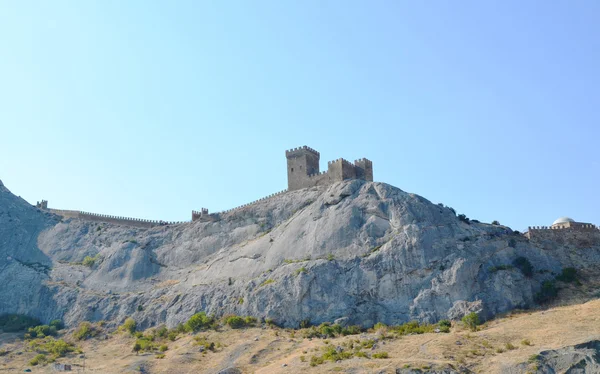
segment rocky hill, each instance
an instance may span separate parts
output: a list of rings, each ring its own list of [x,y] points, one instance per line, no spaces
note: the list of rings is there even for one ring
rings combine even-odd
[[[225,214],[216,222],[196,222],[145,229],[63,218],[33,207],[0,184],[0,314],[15,313],[26,314],[47,321],[58,318],[71,325],[83,320],[105,320],[115,324],[132,315],[144,327],[166,322],[171,327],[200,311],[220,315],[231,313],[272,319],[284,326],[296,326],[304,320],[316,323],[347,317],[347,323],[369,326],[377,322],[395,324],[413,320],[433,322],[445,318],[459,318],[469,311],[478,311],[483,318],[514,309],[532,307],[543,282],[554,279],[564,267],[572,267],[583,273],[598,266],[600,259],[600,243],[554,243],[550,246],[532,242],[507,227],[460,220],[451,208],[433,204],[424,198],[383,183],[354,180],[328,186],[289,192]],[[532,270],[521,264],[532,264]]]

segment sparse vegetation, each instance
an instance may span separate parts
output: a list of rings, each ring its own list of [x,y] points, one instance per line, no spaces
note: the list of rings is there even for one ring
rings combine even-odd
[[[385,359],[389,358],[389,356],[387,352],[378,352],[380,353],[375,353],[370,357],[377,359]]]
[[[100,255],[99,253],[94,256],[95,257],[87,256],[85,257],[81,264],[87,267],[92,268],[96,263],[96,262],[100,260]]]
[[[521,271],[523,275],[527,277],[531,277],[533,274],[533,267],[530,261],[526,258],[521,256],[522,257],[517,257],[513,262],[513,264],[517,269]]]
[[[215,328],[216,324],[216,319],[212,316],[207,316],[205,312],[199,312],[190,317],[190,318],[185,324],[185,331],[191,332],[195,332],[208,329]]]
[[[462,321],[465,325],[468,328],[472,331],[477,331],[477,327],[480,323],[478,314],[474,312],[472,312],[462,317]]]
[[[499,265],[491,267],[489,270],[489,271],[493,273],[499,271],[515,269],[513,265],[509,265],[503,264],[504,265]]]
[[[8,314],[0,317],[0,328],[5,332],[15,332],[22,331],[35,326],[41,325],[40,321],[34,318],[28,316],[17,314]]]
[[[47,336],[55,336],[57,335],[57,331],[56,327],[47,325],[40,325],[35,327],[30,327],[25,335],[26,340],[27,339],[38,338],[43,338]]]
[[[237,316],[233,315],[235,316],[230,316],[225,319],[225,323],[229,326],[234,329],[239,329],[245,327],[246,327],[246,320],[239,316]]]
[[[29,364],[33,366],[41,365],[45,365],[48,361],[46,355],[44,354],[38,354],[31,360],[30,360]]]
[[[559,274],[556,278],[556,280],[567,283],[574,282],[577,280],[577,272],[575,268],[571,267],[566,267],[568,268],[563,268],[561,274]]]
[[[136,332],[137,324],[135,320],[133,318],[129,317],[130,318],[127,318],[121,327],[122,330],[125,331],[129,332],[132,335]]]
[[[558,289],[553,281],[544,281],[541,286],[540,290],[535,296],[535,301],[538,303],[544,303],[549,301],[555,298],[558,294]]]
[[[297,276],[303,273],[307,273],[308,272],[306,268],[304,267],[302,267],[300,268],[295,271],[295,275]]]
[[[90,322],[84,321],[85,322],[81,322],[77,328],[73,333],[73,337],[78,340],[85,340],[94,336],[97,335],[98,331],[94,328]]]
[[[470,219],[464,214],[459,214],[458,217],[458,219],[462,222],[469,224],[470,224]]]
[[[500,225],[500,222],[496,220],[495,220],[490,224],[495,225]]]
[[[259,288],[273,283],[276,282],[272,279],[268,279],[264,281],[259,285]]]

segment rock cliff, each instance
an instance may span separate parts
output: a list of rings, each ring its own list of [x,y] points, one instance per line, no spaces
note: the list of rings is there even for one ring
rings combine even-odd
[[[599,244],[540,246],[506,227],[460,221],[452,209],[383,183],[354,180],[323,187],[293,191],[222,215],[218,222],[197,222],[143,229],[59,217],[33,207],[0,184],[0,313],[20,313],[34,316],[46,321],[60,317],[71,325],[83,320],[106,320],[117,324],[130,315],[145,327],[165,322],[171,327],[199,311],[220,315],[228,313],[270,318],[285,326],[297,326],[302,319],[318,323],[346,317],[349,324],[400,323],[410,320],[435,321],[445,318],[458,318],[468,311],[477,311],[485,318],[513,309],[531,307],[542,282],[552,278],[567,266],[581,268],[597,266],[600,261]],[[533,266],[533,274],[527,276],[512,265],[516,257],[525,257]],[[81,264],[87,255],[95,259],[92,267]]]

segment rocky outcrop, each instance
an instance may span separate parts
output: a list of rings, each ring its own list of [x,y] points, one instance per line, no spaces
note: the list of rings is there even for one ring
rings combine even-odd
[[[597,243],[587,248],[568,249],[564,246],[543,249],[506,227],[460,221],[451,209],[383,183],[354,180],[323,187],[293,191],[223,214],[217,222],[196,222],[143,229],[59,217],[37,209],[0,187],[0,313],[24,313],[46,320],[62,317],[68,325],[83,320],[106,320],[117,323],[132,315],[143,327],[165,322],[172,327],[200,310],[219,315],[230,313],[270,318],[285,326],[297,326],[302,319],[317,323],[343,318],[348,324],[401,323],[409,320],[434,321],[445,318],[459,318],[467,312],[476,311],[484,318],[513,309],[531,306],[542,281],[551,278],[565,266],[592,267],[600,263],[600,251]],[[535,267],[530,277],[510,265],[516,257],[526,257]],[[96,258],[92,267],[80,264],[86,256]]]
[[[522,363],[512,370],[507,371],[512,374],[532,373],[547,374],[563,373],[574,374],[591,374],[600,373],[600,340],[591,340],[591,341],[555,350],[542,351],[537,355],[533,357],[526,363]]]

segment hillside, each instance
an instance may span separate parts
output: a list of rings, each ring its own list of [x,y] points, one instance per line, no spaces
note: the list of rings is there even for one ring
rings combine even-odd
[[[61,318],[70,327],[80,322],[105,320],[116,326],[130,315],[144,328],[165,322],[171,328],[200,310],[219,316],[230,313],[272,319],[282,326],[293,327],[306,320],[316,324],[347,316],[348,323],[370,326],[378,322],[397,324],[413,320],[433,322],[446,318],[457,319],[474,309],[485,319],[513,309],[532,307],[544,281],[553,279],[566,267],[575,267],[582,275],[597,267],[600,260],[599,243],[566,243],[542,247],[506,227],[460,220],[452,209],[434,204],[423,198],[383,183],[355,180],[285,193],[227,213],[217,222],[196,222],[142,229],[59,217],[33,207],[0,185],[0,314],[16,313],[34,316],[45,322]],[[518,257],[533,265],[531,273],[513,265]]]
[[[356,373],[499,373],[512,374],[565,372],[578,368],[582,370],[568,372],[596,373],[600,368],[598,358],[600,351],[600,299],[583,304],[526,313],[511,314],[488,323],[475,332],[468,331],[459,323],[454,325],[449,333],[432,333],[398,336],[386,328],[354,335],[324,339],[318,338],[302,338],[303,332],[269,327],[234,330],[227,328],[190,335],[185,334],[172,341],[156,342],[168,346],[165,352],[144,352],[137,354],[132,351],[135,339],[127,333],[115,333],[105,330],[95,338],[78,341],[65,331],[65,338],[76,343],[83,352],[70,354],[56,362],[72,364],[74,372],[85,368],[85,372],[108,373],[217,373],[229,367],[229,373],[328,373],[333,372]],[[51,366],[30,366],[29,361],[37,354],[27,348],[28,344],[15,334],[0,334],[0,342],[4,351],[0,358],[0,371],[11,373],[29,368],[35,373],[49,372]],[[335,362],[327,361],[311,367],[312,357],[320,357],[330,348],[357,351],[348,348],[351,343],[357,346],[374,341],[374,347],[362,349],[363,355]],[[201,349],[198,341],[216,343],[215,350]],[[385,353],[388,358],[374,358]]]

